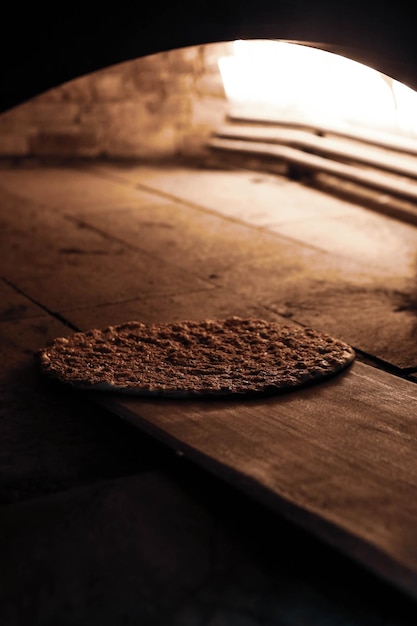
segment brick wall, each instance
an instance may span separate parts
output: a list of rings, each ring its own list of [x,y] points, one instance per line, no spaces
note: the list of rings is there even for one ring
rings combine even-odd
[[[156,160],[177,157],[205,159],[210,156],[204,144],[211,131],[224,121],[227,106],[217,62],[218,58],[232,53],[232,43],[217,43],[166,52],[126,62],[79,78],[42,94],[31,100],[0,115],[0,158],[31,157],[136,159]]]

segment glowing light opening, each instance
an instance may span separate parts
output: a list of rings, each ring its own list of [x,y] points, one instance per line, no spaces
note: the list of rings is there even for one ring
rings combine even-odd
[[[364,126],[389,132],[417,135],[417,93],[400,83],[367,66],[338,55],[302,45],[278,41],[256,41],[234,41],[234,55],[219,59],[219,66],[227,98],[232,107],[249,111],[253,115],[272,117],[282,121],[322,124],[347,124]]]

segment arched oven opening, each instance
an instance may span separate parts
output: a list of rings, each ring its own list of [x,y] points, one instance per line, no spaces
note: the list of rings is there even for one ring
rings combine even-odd
[[[308,289],[294,274],[294,289],[271,290],[264,303],[289,319],[331,332],[352,344],[365,359],[402,375],[413,376],[417,368],[414,358],[415,261],[414,242],[417,192],[416,177],[417,152],[416,91],[371,67],[310,44],[268,40],[237,40],[178,48],[127,61],[73,79],[36,96],[0,115],[0,153],[5,173],[8,165],[75,166],[173,201],[183,201],[247,225],[288,238],[327,255],[340,256],[340,264],[325,261],[310,277]],[[217,287],[242,280],[226,275],[208,259],[205,275]],[[51,198],[65,206],[67,192],[56,190]],[[49,309],[62,315],[67,306],[53,300]],[[180,250],[183,237],[179,232],[170,243]],[[277,261],[277,281],[286,274]],[[99,229],[103,218],[98,212],[93,227]],[[43,191],[42,201],[48,201],[48,184]],[[77,250],[75,241],[62,249]],[[139,232],[134,242],[142,245]],[[97,191],[87,191],[94,198]]]
[[[238,163],[265,171],[278,172],[353,199],[412,223],[415,219],[413,204],[416,197],[414,181],[417,129],[414,116],[416,98],[413,89],[384,73],[339,54],[327,52],[316,45],[272,40],[239,40],[190,47],[168,51],[114,65],[85,75],[46,91],[4,113],[0,119],[0,155],[1,159],[129,159],[159,161],[177,160],[205,166]]]

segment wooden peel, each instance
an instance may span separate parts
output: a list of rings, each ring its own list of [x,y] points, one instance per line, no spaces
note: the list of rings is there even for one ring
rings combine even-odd
[[[250,495],[326,541],[417,598],[417,471],[417,385],[358,362],[328,380],[321,372],[319,384],[310,387],[286,385],[286,392],[275,396],[235,394],[223,399],[218,388],[220,378],[227,381],[235,364],[236,381],[242,378],[239,365],[245,364],[250,342],[237,350],[247,332],[256,348],[251,370],[261,372],[261,358],[283,340],[283,348],[272,359],[281,362],[289,345],[294,345],[286,363],[302,353],[300,341],[306,340],[304,361],[316,372],[317,362],[307,360],[314,339],[313,356],[323,358],[329,346],[345,353],[346,344],[316,332],[250,319],[231,318],[223,322],[152,324],[130,323],[100,331],[86,331],[55,342],[41,353],[41,363],[45,371],[79,388],[87,388],[96,401]],[[207,398],[207,380],[199,390],[204,397],[195,398],[195,357],[201,365],[206,363],[215,385]],[[207,348],[208,339],[224,343],[224,377],[220,377],[212,359],[223,353],[217,343],[215,351]],[[188,398],[166,398],[177,375],[177,393],[184,380],[188,380]],[[140,371],[144,364],[155,374],[146,388]],[[353,359],[351,348],[342,363],[345,368]],[[156,398],[161,367],[166,375]],[[267,341],[273,329],[277,333],[271,346]],[[115,370],[121,368],[123,386]],[[133,390],[144,397],[125,395]],[[291,362],[295,371],[299,360]]]
[[[417,470],[417,385],[361,363],[356,362],[347,371],[319,385],[279,396],[246,401],[141,399],[105,394],[94,394],[95,400],[257,500],[261,501],[289,519],[362,564],[400,589],[417,598]]]

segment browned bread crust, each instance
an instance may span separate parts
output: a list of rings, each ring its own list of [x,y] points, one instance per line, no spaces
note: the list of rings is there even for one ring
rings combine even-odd
[[[244,319],[233,317],[227,319],[146,324],[135,321],[103,329],[76,333],[69,337],[56,339],[50,346],[39,352],[41,371],[57,380],[81,389],[112,391],[131,394],[178,397],[210,396],[273,392],[291,389],[324,379],[337,373],[350,364],[355,356],[353,349],[343,342],[313,329],[285,325],[254,318]]]

